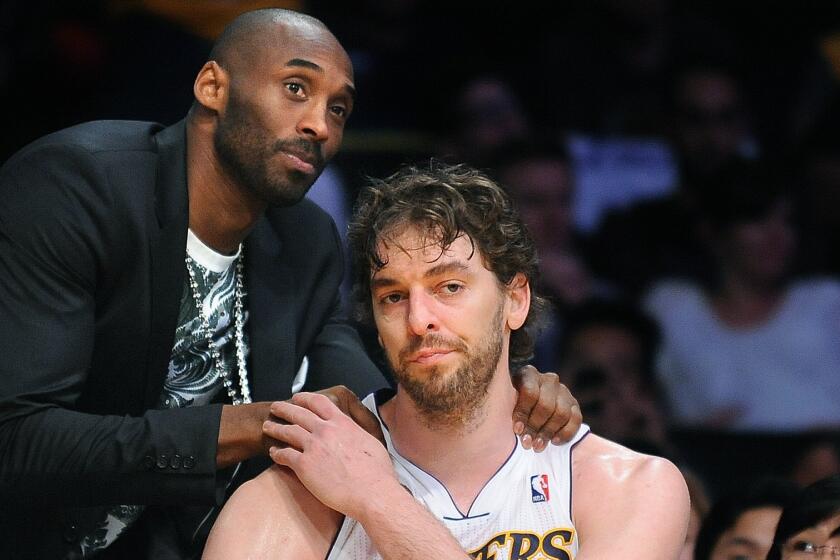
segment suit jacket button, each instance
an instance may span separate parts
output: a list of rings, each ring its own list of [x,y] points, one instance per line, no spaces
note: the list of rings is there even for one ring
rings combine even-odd
[[[183,459],[183,468],[186,469],[191,469],[195,466],[196,460],[195,462],[195,457],[191,455],[189,455]]]
[[[162,454],[158,456],[158,457],[156,465],[159,469],[164,469],[168,467],[168,456],[164,454]]]
[[[154,467],[155,463],[155,459],[152,456],[148,455],[143,458],[143,459],[141,463],[141,468],[144,470],[150,470]]]
[[[182,465],[182,460],[181,456],[177,454],[171,457],[169,464],[172,469],[180,469]]]

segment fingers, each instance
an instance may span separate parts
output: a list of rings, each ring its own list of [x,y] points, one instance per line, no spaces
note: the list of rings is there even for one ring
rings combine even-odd
[[[555,431],[555,435],[551,438],[551,442],[556,445],[559,445],[572,439],[579,429],[582,423],[582,414],[579,406],[576,401],[571,407],[568,421],[559,431]]]
[[[528,365],[521,368],[513,375],[512,380],[518,392],[518,399],[513,412],[514,432],[518,435],[526,434],[526,426],[530,415],[534,406],[538,400],[540,391],[539,386],[539,372],[532,366]],[[530,440],[533,434],[528,436],[529,440],[527,446],[523,437],[523,443],[528,449],[530,446]]]
[[[345,386],[340,385],[321,390],[316,392],[327,397],[343,412],[347,413],[350,406],[355,402],[359,402],[359,400],[355,393],[354,393]]]
[[[385,444],[384,436],[379,422],[375,415],[366,407],[362,404],[356,394],[343,385],[340,385],[316,392],[327,397],[342,412],[348,416],[359,426]]]
[[[557,374],[549,372],[540,374],[533,366],[524,366],[514,376],[513,381],[519,392],[519,399],[514,411],[514,430],[522,439],[522,444],[526,449],[531,448],[538,452],[546,448],[549,442],[558,445],[571,439],[577,432],[582,422],[582,416],[579,404],[571,394],[566,386],[561,383]]]
[[[326,395],[317,393],[301,392],[294,395],[291,399],[292,403],[313,412],[322,419],[327,420],[334,418],[337,413],[341,412],[338,406]]]
[[[298,393],[289,401],[277,401],[270,405],[270,413],[277,418],[291,424],[297,424],[312,433],[323,421],[334,417],[339,411],[329,398],[324,395],[311,393]]]
[[[554,432],[551,440],[556,446],[570,440],[576,434],[582,423],[582,413],[578,402],[565,385],[561,383],[558,397],[556,413],[559,418],[559,422],[560,428],[552,430]]]
[[[269,420],[267,420],[262,425],[263,434],[275,440],[300,450],[307,448],[309,439],[312,433],[298,425],[292,424],[283,424]]]
[[[558,396],[560,389],[559,377],[553,373],[545,373],[540,376],[540,391],[538,399],[529,416],[526,432],[534,437],[533,446],[534,450],[541,451],[545,448],[554,435],[555,429],[565,424],[566,416],[565,411],[558,411]],[[554,420],[555,428],[550,424],[550,420]]]
[[[300,465],[300,461],[303,455],[300,451],[290,448],[271,447],[269,453],[272,460],[276,463],[290,468],[296,472]]]

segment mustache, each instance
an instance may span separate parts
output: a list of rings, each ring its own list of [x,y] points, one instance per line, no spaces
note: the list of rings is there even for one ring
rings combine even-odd
[[[323,153],[320,144],[301,138],[284,140],[277,140],[272,147],[275,153],[280,152],[284,152],[299,153],[303,154],[312,160],[316,167],[323,167],[325,162]]]
[[[404,361],[411,355],[423,349],[430,348],[440,348],[465,352],[467,349],[466,345],[460,340],[456,339],[451,339],[435,333],[422,336],[416,336],[410,339],[408,343],[399,353],[399,357],[400,361]]]

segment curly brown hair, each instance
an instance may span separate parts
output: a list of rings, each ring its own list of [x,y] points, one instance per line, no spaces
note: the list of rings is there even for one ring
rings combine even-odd
[[[535,246],[525,226],[503,188],[483,173],[466,165],[451,165],[431,160],[427,167],[405,166],[384,180],[372,179],[358,196],[348,235],[353,261],[355,310],[357,319],[367,323],[372,323],[370,284],[372,272],[377,271],[387,264],[377,250],[380,240],[407,226],[420,226],[444,252],[460,236],[467,235],[475,251],[476,246],[486,267],[493,272],[501,283],[506,285],[520,272],[528,279],[531,287],[531,305],[523,327],[512,332],[510,342],[510,363],[520,364],[532,358],[535,337],[547,304],[533,289],[538,277],[538,260]]]

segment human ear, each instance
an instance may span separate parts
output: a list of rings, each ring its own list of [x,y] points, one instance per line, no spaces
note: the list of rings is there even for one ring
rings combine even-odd
[[[530,285],[528,280],[523,273],[517,273],[514,277],[507,285],[507,291],[508,305],[506,321],[507,326],[513,331],[519,329],[524,323],[526,319],[530,308],[531,294]]]
[[[222,111],[226,105],[229,89],[229,78],[227,72],[214,61],[207,61],[199,72],[194,83],[194,95],[199,104],[212,111],[218,113]]]

